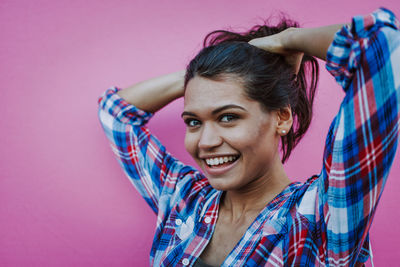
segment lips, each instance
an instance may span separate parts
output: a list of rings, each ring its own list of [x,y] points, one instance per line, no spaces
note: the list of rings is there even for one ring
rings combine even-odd
[[[217,176],[221,175],[227,172],[237,164],[238,160],[240,157],[240,155],[226,155],[222,156],[214,156],[204,157],[203,159],[204,165],[205,170],[208,175]]]
[[[225,164],[229,164],[237,160],[239,156],[238,155],[235,155],[231,156],[226,156],[214,157],[206,158],[205,160],[207,165],[211,167],[214,166],[220,166]]]

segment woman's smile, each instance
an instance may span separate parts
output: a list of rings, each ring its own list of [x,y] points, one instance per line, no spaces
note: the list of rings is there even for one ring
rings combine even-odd
[[[212,156],[206,157],[203,161],[204,168],[203,166],[203,168],[208,176],[218,176],[223,175],[227,172],[231,170],[237,164],[240,159],[240,155],[226,155],[224,156]]]
[[[185,94],[185,107],[182,116],[187,126],[185,141],[186,148],[204,172],[213,188],[223,190],[233,190],[242,189],[252,182],[270,175],[271,171],[270,165],[280,160],[279,156],[278,147],[280,137],[277,133],[277,126],[276,113],[264,110],[260,103],[247,98],[238,77],[227,77],[220,80],[212,80],[200,77],[196,77],[190,80],[187,86]]]
[[[230,164],[237,160],[239,156],[218,156],[214,157],[210,157],[205,159],[206,162],[208,166],[213,167],[219,167]]]

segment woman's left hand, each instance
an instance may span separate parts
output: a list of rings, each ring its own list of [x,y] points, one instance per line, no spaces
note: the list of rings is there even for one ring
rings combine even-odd
[[[287,63],[293,66],[296,75],[299,71],[302,59],[304,53],[294,50],[289,49],[288,46],[290,36],[297,28],[289,28],[276,34],[264,37],[252,39],[248,43],[259,48],[267,51],[273,53],[284,55]]]

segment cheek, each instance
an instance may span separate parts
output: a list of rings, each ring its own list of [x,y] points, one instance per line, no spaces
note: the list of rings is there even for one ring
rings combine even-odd
[[[197,140],[196,136],[194,134],[186,132],[184,142],[185,147],[188,153],[192,155],[193,157],[196,153],[197,143],[196,139]]]
[[[235,145],[235,147],[245,153],[249,156],[265,156],[265,153],[270,153],[275,149],[276,145],[276,139],[273,133],[273,129],[271,127],[267,127],[258,125],[251,125],[254,127],[244,127],[240,129],[237,129],[230,134],[229,138],[229,142]]]
[[[263,142],[269,135],[269,129],[266,127],[261,127],[263,126],[253,122],[249,123],[243,124],[226,134],[228,135],[231,140],[235,140],[235,142],[239,144],[252,146],[255,143],[259,142]]]
[[[225,129],[223,128],[219,130],[219,134],[222,139],[226,142],[231,144],[240,145],[247,142],[245,141],[248,137],[248,129],[245,125],[241,125],[233,128],[227,128]]]

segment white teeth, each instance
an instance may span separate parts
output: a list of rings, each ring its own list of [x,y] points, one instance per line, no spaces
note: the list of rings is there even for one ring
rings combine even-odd
[[[236,160],[239,157],[237,156],[224,156],[226,157],[222,157],[210,158],[206,159],[206,163],[210,166],[215,166],[228,162]]]

